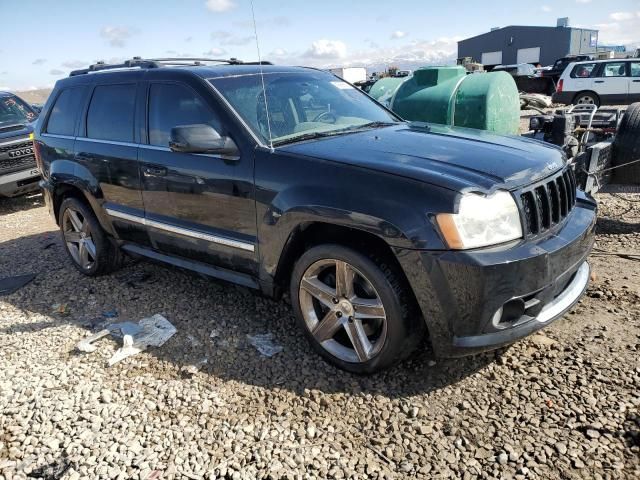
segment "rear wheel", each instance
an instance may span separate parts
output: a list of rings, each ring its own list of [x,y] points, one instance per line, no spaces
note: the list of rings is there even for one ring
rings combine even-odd
[[[409,355],[423,336],[424,324],[407,293],[406,287],[399,272],[383,262],[377,262],[351,249],[337,245],[320,245],[306,252],[297,262],[291,279],[291,298],[297,320],[315,350],[329,362],[345,370],[359,374],[372,373],[388,367]]]
[[[600,106],[600,100],[598,95],[592,92],[580,92],[574,97],[573,104],[576,105],[593,105]]]
[[[640,160],[640,103],[634,103],[628,107],[623,117],[614,141],[614,155],[612,165],[614,166],[621,165],[638,160]],[[640,162],[636,162],[613,170],[614,176],[614,183],[640,185]]]
[[[111,272],[121,265],[122,255],[118,248],[110,242],[106,234],[100,225],[91,209],[85,203],[75,198],[71,197],[65,199],[61,204],[59,212],[60,226],[64,246],[75,267],[82,273],[88,276],[98,276]]]

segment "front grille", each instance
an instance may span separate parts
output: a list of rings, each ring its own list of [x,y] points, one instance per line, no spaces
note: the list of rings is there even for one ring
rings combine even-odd
[[[523,190],[520,197],[524,216],[526,235],[538,235],[563,222],[575,205],[576,199],[576,181],[574,172],[572,168],[568,168],[554,176]]]
[[[9,151],[24,148],[29,148],[33,147],[33,142],[29,141],[24,141],[26,142],[6,145],[1,145],[0,148],[0,153],[5,153]]]
[[[27,156],[0,160],[0,173],[9,173],[23,169],[34,167],[36,166],[36,161],[34,155],[29,155]]]

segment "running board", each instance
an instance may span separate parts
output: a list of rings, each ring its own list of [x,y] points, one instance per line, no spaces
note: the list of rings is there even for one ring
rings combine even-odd
[[[128,253],[139,255],[164,263],[196,272],[201,274],[233,283],[254,289],[260,289],[259,284],[254,278],[249,275],[235,272],[225,269],[182,258],[167,255],[139,246],[126,243],[120,247]]]

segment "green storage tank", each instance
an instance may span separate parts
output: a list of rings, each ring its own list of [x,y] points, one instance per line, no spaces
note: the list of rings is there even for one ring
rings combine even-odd
[[[388,104],[392,110],[406,120],[429,122],[485,130],[500,134],[519,134],[520,103],[518,90],[512,76],[505,72],[480,73],[468,75],[463,66],[441,66],[439,67],[423,67],[415,71],[412,77],[405,79],[388,79],[392,80],[402,80],[397,86]],[[377,91],[378,81],[372,89]]]

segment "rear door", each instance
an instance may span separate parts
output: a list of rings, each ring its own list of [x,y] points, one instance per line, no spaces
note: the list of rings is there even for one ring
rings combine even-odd
[[[86,117],[76,141],[76,163],[90,172],[99,185],[90,186],[101,192],[103,199],[103,207],[110,218],[115,232],[120,239],[148,246],[149,240],[144,223],[144,208],[142,199],[138,158],[138,146],[135,129],[135,114],[137,87],[137,82],[131,81],[120,83],[106,83],[95,85],[86,112]]]
[[[593,79],[593,89],[600,97],[603,104],[624,104],[628,101],[629,85],[629,78],[627,74],[627,62],[622,61],[616,62],[607,62],[600,64]]]
[[[141,145],[140,156],[144,187],[143,194],[147,227],[154,248],[161,252],[254,275],[257,271],[256,250],[256,220],[253,177],[254,150],[243,149],[239,142],[241,153],[239,158],[230,158],[218,155],[171,152],[168,146],[171,128],[181,125],[206,124],[213,126],[221,135],[232,135],[217,106],[197,82],[190,84],[183,82],[152,81],[148,84],[147,145]]]
[[[629,62],[630,70],[629,96],[628,103],[640,102],[640,60]]]

